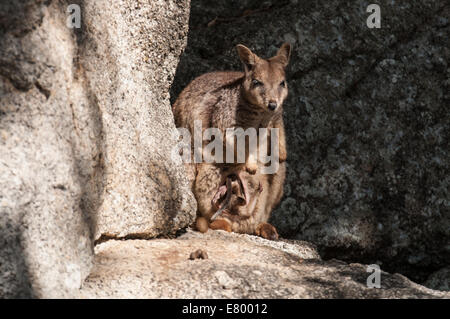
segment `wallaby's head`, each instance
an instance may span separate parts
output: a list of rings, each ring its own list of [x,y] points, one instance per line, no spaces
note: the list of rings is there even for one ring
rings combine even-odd
[[[249,49],[243,45],[239,44],[236,48],[241,61],[244,64],[245,74],[242,93],[244,98],[251,104],[256,106],[261,111],[270,112],[274,112],[280,109],[288,93],[287,83],[285,77],[285,69],[289,62],[291,47],[290,43],[284,43],[275,56],[269,59],[260,58]]]

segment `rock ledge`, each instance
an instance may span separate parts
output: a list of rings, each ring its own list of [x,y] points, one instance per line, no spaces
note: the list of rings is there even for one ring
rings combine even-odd
[[[366,272],[366,266],[361,264],[348,264],[338,260],[322,261],[312,244],[301,241],[269,241],[258,237],[210,230],[205,235],[189,230],[185,234],[175,239],[133,240],[111,240],[96,246],[95,266],[80,291],[79,298],[450,298],[450,293],[432,290],[416,284],[400,274],[381,273],[381,289],[366,288],[367,277],[371,274]],[[190,254],[198,249],[206,250],[209,259],[189,260]]]

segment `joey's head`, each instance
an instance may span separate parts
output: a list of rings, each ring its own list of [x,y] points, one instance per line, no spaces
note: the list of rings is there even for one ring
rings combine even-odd
[[[256,107],[261,112],[275,112],[279,111],[288,93],[287,83],[285,77],[285,69],[289,62],[291,47],[290,43],[284,43],[273,58],[266,59],[260,58],[249,49],[241,44],[237,45],[237,52],[244,66],[245,72],[242,93],[245,100]]]

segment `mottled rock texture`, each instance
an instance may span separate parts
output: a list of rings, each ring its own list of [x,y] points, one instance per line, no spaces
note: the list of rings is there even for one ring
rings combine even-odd
[[[367,270],[367,266],[360,264],[347,264],[338,260],[322,261],[313,246],[307,242],[295,241],[281,241],[275,242],[252,236],[211,230],[204,234],[190,231],[176,239],[109,241],[96,246],[95,266],[80,291],[79,298],[284,298],[450,298],[450,292],[438,292],[416,284],[399,274],[390,275],[382,270],[380,280],[381,288],[367,288],[367,279],[370,274]],[[208,259],[190,259],[190,253],[202,248],[208,255]]]
[[[180,158],[172,158],[172,152],[177,136],[169,101],[169,89],[178,61],[179,55],[185,46],[189,11],[189,1],[159,1],[88,1],[84,6],[84,21],[88,32],[79,36],[86,53],[81,56],[81,65],[89,82],[89,91],[95,95],[95,101],[102,115],[103,168],[102,196],[96,222],[96,239],[101,235],[118,237],[131,236],[153,237],[162,233],[172,232],[190,223],[195,215],[196,206],[195,201],[187,185]]]
[[[445,267],[431,274],[428,278],[424,283],[424,285],[430,288],[437,290],[446,291],[450,291],[450,267]]]
[[[450,61],[449,25],[450,7],[448,1],[377,1],[381,8],[381,29],[369,29],[365,23],[369,15],[365,10],[372,1],[220,1],[192,0],[188,44],[178,68],[171,94],[173,100],[188,82],[202,73],[218,70],[238,70],[242,69],[234,47],[241,42],[262,56],[271,57],[284,40],[291,42],[294,48],[288,73],[290,94],[285,105],[285,118],[289,155],[284,199],[271,220],[284,237],[310,241],[317,245],[323,257],[379,264],[386,270],[400,272],[418,281],[424,281],[428,274],[450,263],[449,133]]]
[[[192,222],[196,208],[196,203],[187,185],[180,159],[172,156],[170,151],[176,140],[176,131],[170,107],[168,90],[174,75],[179,55],[185,45],[189,10],[189,1],[124,1],[88,0],[82,1],[0,1],[0,297],[71,297],[89,273],[92,263],[94,240],[104,237],[151,237],[174,232]],[[72,29],[66,26],[68,4],[79,3],[81,8],[81,29]]]

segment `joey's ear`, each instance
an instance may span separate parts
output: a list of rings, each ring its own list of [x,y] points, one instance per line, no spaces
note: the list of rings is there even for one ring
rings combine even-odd
[[[246,71],[251,70],[254,65],[255,65],[257,57],[250,49],[243,45],[239,44],[236,47],[240,60],[241,60],[245,67]]]
[[[285,68],[288,64],[290,59],[291,51],[291,45],[288,43],[283,43],[283,44],[278,51],[276,56],[273,58],[279,61]]]

